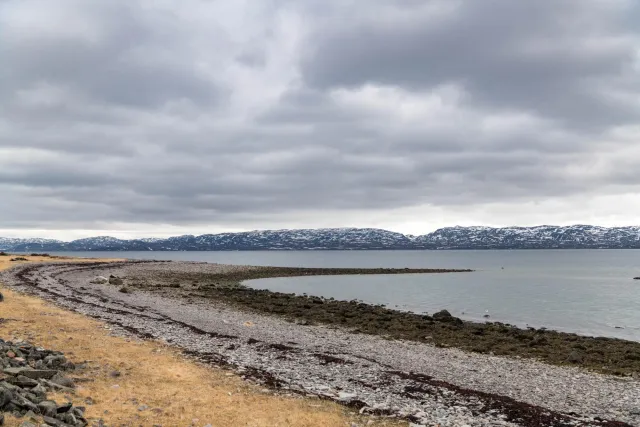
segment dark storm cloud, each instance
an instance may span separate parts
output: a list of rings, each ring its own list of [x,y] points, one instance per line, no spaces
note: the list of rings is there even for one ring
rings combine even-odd
[[[333,218],[337,226],[346,211],[382,212],[425,205],[455,209],[491,203],[520,203],[564,197],[608,194],[616,188],[639,192],[640,176],[616,168],[637,155],[638,79],[639,35],[629,14],[638,13],[631,1],[448,1],[302,2],[277,1],[249,10],[240,2],[161,2],[156,5],[133,1],[63,1],[11,0],[0,3],[0,195],[6,208],[0,209],[0,228],[100,228],[115,224],[157,224],[259,227],[290,221],[313,227],[318,214]]]

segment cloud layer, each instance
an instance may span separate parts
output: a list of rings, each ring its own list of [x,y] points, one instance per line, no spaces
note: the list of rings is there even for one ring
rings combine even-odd
[[[74,238],[82,229],[154,234],[304,226],[380,226],[406,232],[425,232],[442,225],[592,222],[608,225],[632,223],[640,195],[640,116],[640,7],[630,0],[545,0],[534,2],[451,0],[303,1],[273,0],[259,5],[246,1],[186,1],[64,0],[4,0],[0,8],[0,166],[0,234],[24,234],[31,229],[58,230]]]

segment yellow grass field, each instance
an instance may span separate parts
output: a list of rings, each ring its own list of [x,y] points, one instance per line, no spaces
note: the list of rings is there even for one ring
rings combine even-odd
[[[311,398],[277,396],[258,386],[248,384],[235,375],[221,369],[202,366],[181,356],[178,351],[158,342],[137,340],[111,336],[107,325],[93,319],[58,308],[38,298],[22,295],[4,288],[0,285],[5,301],[0,304],[0,318],[9,319],[0,323],[0,338],[8,340],[24,339],[44,347],[61,351],[76,363],[88,361],[88,369],[69,375],[80,379],[75,395],[50,395],[60,403],[70,399],[75,405],[87,407],[86,417],[90,420],[103,419],[107,426],[204,426],[208,424],[221,427],[312,426],[322,427],[339,426],[406,426],[407,423],[395,420],[362,418],[352,411],[333,403]],[[17,264],[8,260],[12,257],[0,256],[0,270]],[[30,261],[58,261],[77,260],[27,257]],[[21,421],[8,417],[6,426],[19,426]]]

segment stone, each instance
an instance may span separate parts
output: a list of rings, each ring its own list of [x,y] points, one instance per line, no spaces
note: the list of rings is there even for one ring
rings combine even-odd
[[[432,318],[437,321],[451,323],[460,325],[464,322],[460,319],[451,315],[447,310],[441,310],[433,315]]]
[[[24,415],[24,417],[33,422],[37,422],[37,416],[33,411],[29,410]]]
[[[21,367],[12,367],[10,368],[6,368],[2,371],[6,374],[11,376],[15,376],[22,375],[25,371],[29,370],[29,368]]]
[[[583,357],[578,351],[574,350],[573,349],[567,358],[567,362],[579,364],[583,363],[584,358]]]
[[[57,414],[57,406],[56,402],[47,400],[48,401],[39,402],[38,407],[40,411],[44,416],[53,417]]]
[[[36,412],[38,411],[38,406],[26,398],[17,393],[14,393],[13,398],[11,402],[19,407]]]
[[[37,385],[37,386],[31,389],[31,392],[40,397],[44,398],[46,396],[47,390],[40,384]]]
[[[75,387],[75,383],[71,379],[64,376],[59,373],[57,373],[54,377],[50,379],[50,383],[51,382],[60,386],[68,388],[73,388]]]
[[[357,396],[356,394],[352,393],[343,392],[339,392],[338,394],[338,398],[341,400],[352,400],[356,398]]]
[[[31,388],[35,387],[39,385],[38,381],[35,380],[23,375],[18,375],[16,378],[15,384],[22,388],[26,387]]]
[[[45,356],[44,361],[45,365],[49,367],[58,367],[64,365],[67,361],[65,357],[61,355],[50,355],[46,357]]]
[[[4,414],[0,413],[0,426],[4,426],[5,425],[5,421]]]
[[[2,293],[0,291],[0,302],[3,302],[4,301],[4,297]]]
[[[124,286],[119,289],[119,292],[123,293],[128,294],[132,293],[131,289],[125,286]]]
[[[63,427],[64,425],[64,423],[62,421],[55,418],[54,417],[44,416],[43,419],[44,422],[48,425],[55,427]]]
[[[37,425],[29,421],[24,421],[18,426],[21,427],[38,427]]]
[[[65,403],[65,404],[57,406],[56,412],[59,414],[68,412],[72,407],[72,403],[70,402]]]
[[[448,310],[442,310],[432,315],[432,317],[437,320],[449,319],[449,318],[453,317]]]
[[[4,407],[6,405],[12,400],[13,400],[13,392],[4,388],[0,387],[0,408]]]
[[[72,425],[72,426],[77,424],[77,420],[75,416],[70,412],[66,412],[62,418],[62,422],[63,421],[67,424]]]
[[[109,283],[109,279],[103,276],[97,276],[97,277],[90,281],[90,283],[95,284],[105,284]]]
[[[124,283],[122,279],[114,276],[109,278],[109,284],[118,286],[122,286]]]

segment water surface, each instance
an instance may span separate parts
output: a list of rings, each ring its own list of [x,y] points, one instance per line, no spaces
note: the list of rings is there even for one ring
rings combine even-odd
[[[380,303],[399,309],[430,313],[445,308],[455,315],[470,320],[484,320],[484,315],[489,313],[490,319],[524,326],[528,325],[592,335],[612,336],[640,341],[640,282],[631,278],[640,275],[640,250],[532,250],[486,251],[268,251],[234,252],[107,252],[65,253],[82,256],[201,261],[220,263],[304,267],[470,268],[477,270],[472,273],[363,276],[322,276],[255,280],[246,283],[254,287],[286,292],[304,293],[347,300],[356,299],[371,303]]]

